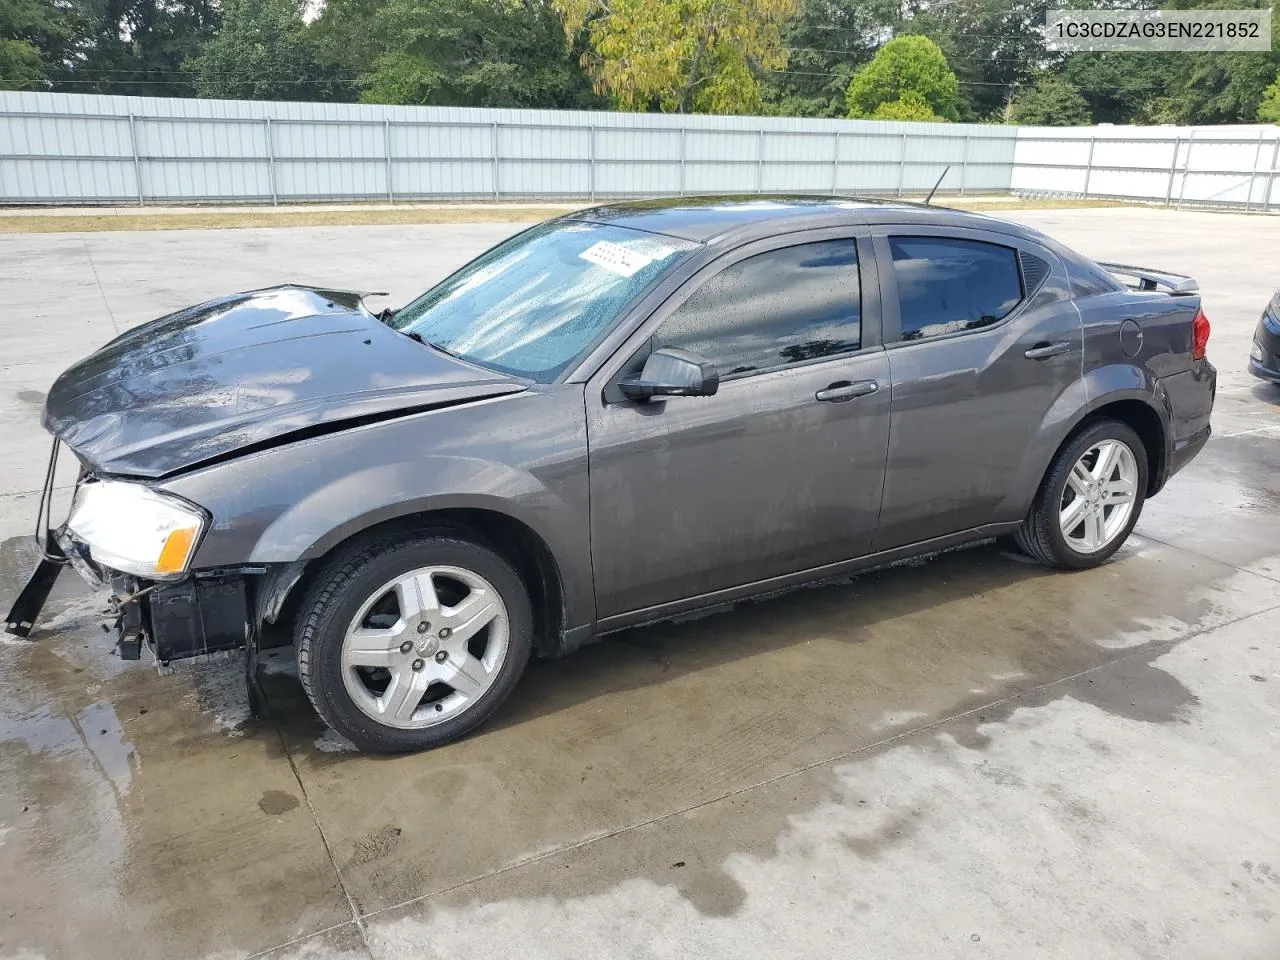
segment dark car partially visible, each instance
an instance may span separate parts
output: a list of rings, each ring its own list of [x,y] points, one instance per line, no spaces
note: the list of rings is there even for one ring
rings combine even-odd
[[[1278,290],[1264,310],[1255,330],[1250,354],[1249,367],[1250,372],[1261,379],[1280,384],[1280,290]]]

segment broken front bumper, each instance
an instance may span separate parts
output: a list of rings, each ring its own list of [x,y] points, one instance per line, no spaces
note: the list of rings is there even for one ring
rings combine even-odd
[[[241,647],[250,641],[246,579],[238,574],[215,574],[207,576],[193,576],[178,582],[149,582],[127,577],[113,578],[113,608],[117,611],[116,624],[117,640],[122,658],[137,659],[144,645],[150,648],[159,662],[163,663]]]
[[[64,566],[71,565],[94,589],[109,584],[112,591],[111,606],[118,649],[123,659],[139,659],[143,648],[148,647],[161,664],[245,646],[251,638],[247,577],[240,571],[211,571],[196,573],[178,581],[149,581],[95,565],[84,546],[59,530],[49,540],[43,556],[7,616],[4,630],[13,635],[28,638],[44,603]]]
[[[149,580],[117,571],[96,563],[88,546],[75,537],[62,525],[54,529],[49,514],[58,447],[55,440],[36,522],[40,559],[5,619],[4,632],[27,639],[63,568],[71,565],[94,590],[110,584],[117,645],[124,659],[138,659],[146,645],[162,663],[245,646],[251,640],[252,626],[259,619],[250,617],[250,573],[262,574],[264,569],[198,570],[179,580]]]

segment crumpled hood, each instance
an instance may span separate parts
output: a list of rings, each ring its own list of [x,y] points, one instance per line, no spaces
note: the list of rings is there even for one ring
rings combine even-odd
[[[43,423],[95,471],[157,478],[248,448],[342,424],[516,392],[528,386],[525,381],[472,366],[420,344],[386,326],[362,307],[359,294],[286,286],[223,297],[176,313],[130,330],[64,372],[51,387]]]

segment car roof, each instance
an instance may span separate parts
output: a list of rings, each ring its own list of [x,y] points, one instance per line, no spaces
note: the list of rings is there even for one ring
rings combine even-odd
[[[767,236],[784,232],[849,224],[907,223],[992,229],[1021,234],[1034,233],[1016,225],[978,214],[898,200],[888,200],[851,196],[750,195],[717,195],[617,202],[594,207],[566,215],[566,219],[613,224],[698,242],[710,242],[732,235]]]

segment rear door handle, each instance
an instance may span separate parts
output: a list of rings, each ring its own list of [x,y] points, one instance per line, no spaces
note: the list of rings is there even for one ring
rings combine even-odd
[[[1053,343],[1041,343],[1025,351],[1024,356],[1029,359],[1041,360],[1067,353],[1073,349],[1073,345],[1068,342],[1057,342]]]
[[[822,402],[846,402],[855,398],[872,394],[878,391],[878,382],[874,380],[862,380],[857,382],[840,381],[830,384],[827,388],[817,391],[815,399]]]

